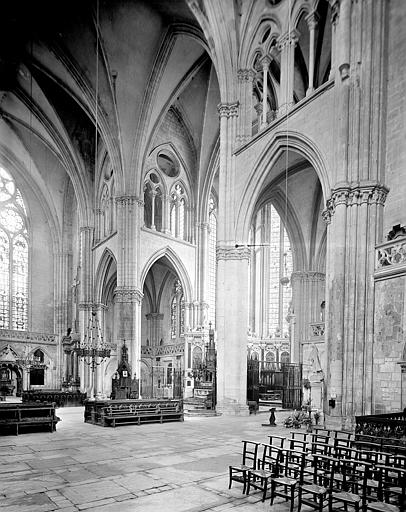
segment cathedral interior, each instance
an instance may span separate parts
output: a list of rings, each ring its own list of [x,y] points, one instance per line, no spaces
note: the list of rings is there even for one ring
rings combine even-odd
[[[313,404],[331,425],[352,427],[355,416],[400,411],[406,406],[406,297],[405,121],[406,117],[406,7],[403,0],[75,0],[57,2],[14,0],[3,4],[0,55],[0,385],[3,395],[19,397],[26,390],[67,390],[85,393],[90,400],[111,398],[119,368],[134,396],[142,398],[192,398],[203,370],[215,349],[216,412],[224,416],[249,415],[247,373],[253,365],[262,368],[298,367]]]

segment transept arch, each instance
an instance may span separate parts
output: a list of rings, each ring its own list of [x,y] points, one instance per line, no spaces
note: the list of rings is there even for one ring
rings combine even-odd
[[[246,186],[241,196],[240,206],[237,214],[236,231],[236,240],[248,240],[248,237],[252,215],[256,202],[262,190],[268,175],[267,169],[270,170],[284,151],[290,151],[297,152],[310,162],[316,173],[320,181],[323,193],[323,197],[326,199],[331,188],[325,162],[325,159],[317,145],[306,136],[297,132],[289,131],[290,132],[282,131],[275,133],[269,145],[262,151],[253,167],[251,174],[247,177]]]

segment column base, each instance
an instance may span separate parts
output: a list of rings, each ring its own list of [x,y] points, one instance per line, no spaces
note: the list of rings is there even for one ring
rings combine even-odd
[[[249,416],[249,406],[245,403],[243,404],[233,400],[224,400],[217,403],[216,408],[216,412],[218,415],[231,416]]]
[[[324,413],[324,428],[337,430],[354,431],[355,429],[355,417],[336,416],[332,416]]]

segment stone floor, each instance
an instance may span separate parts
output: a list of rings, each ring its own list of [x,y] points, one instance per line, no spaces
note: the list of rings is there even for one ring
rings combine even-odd
[[[267,443],[269,432],[289,434],[282,422],[289,412],[284,411],[276,412],[277,427],[263,427],[261,423],[268,423],[269,412],[245,417],[231,417],[187,418],[182,422],[122,426],[115,428],[106,428],[83,423],[83,407],[57,409],[57,415],[62,419],[54,433],[28,433],[17,436],[7,435],[0,437],[0,509],[4,512],[31,512],[60,510],[66,512],[89,509],[104,512],[118,511],[167,512],[197,512],[210,510],[220,512],[233,509],[237,512],[288,511],[287,503],[281,501],[270,508],[269,499],[262,504],[258,491],[248,496],[242,495],[240,483],[228,489],[228,465],[239,462],[243,438]]]

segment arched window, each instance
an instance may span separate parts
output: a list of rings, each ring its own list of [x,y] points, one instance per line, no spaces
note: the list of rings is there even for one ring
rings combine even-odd
[[[293,270],[292,253],[288,234],[278,213],[272,204],[268,203],[261,208],[255,218],[252,232],[255,245],[254,258],[252,269],[253,274],[251,278],[253,285],[252,295],[254,302],[252,309],[254,317],[253,331],[259,333],[261,337],[278,336],[287,337],[289,333],[287,317],[289,306],[292,299],[292,291],[289,278]]]
[[[184,335],[184,324],[185,304],[182,286],[180,281],[181,280],[177,279],[174,284],[173,290],[173,294],[171,302],[171,338],[175,339],[179,338]]]
[[[187,227],[186,206],[187,204],[185,191],[179,183],[174,186],[171,193],[170,216],[170,230],[173,236],[184,239],[187,239]]]
[[[0,329],[28,330],[28,236],[26,211],[21,194],[10,174],[0,166]]]
[[[211,196],[209,202],[209,222],[208,245],[208,272],[209,276],[208,283],[208,302],[209,306],[208,315],[208,319],[214,330],[216,323],[216,268],[217,270],[216,261],[216,252],[217,230],[217,214],[216,205],[213,196]]]
[[[144,223],[146,227],[154,230],[161,231],[162,229],[162,187],[158,175],[152,171],[147,174],[144,184]]]

